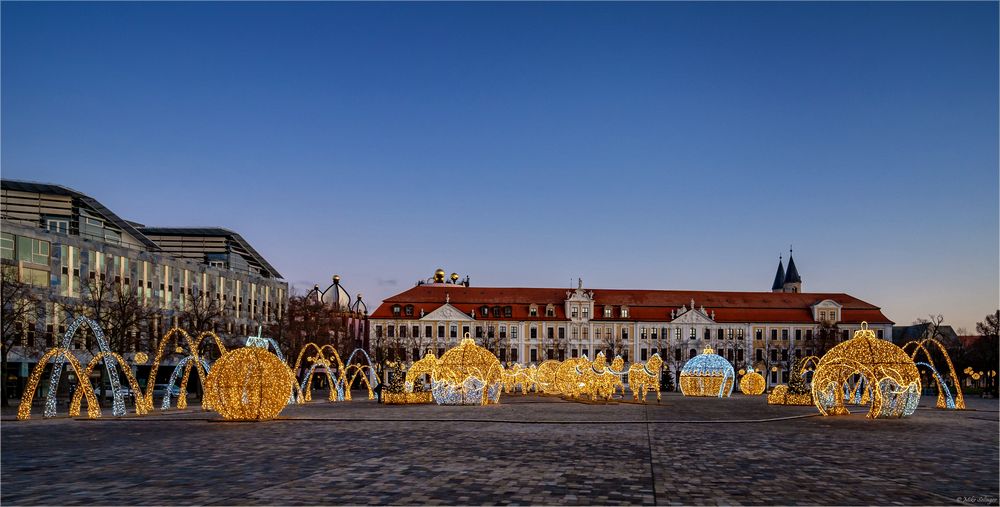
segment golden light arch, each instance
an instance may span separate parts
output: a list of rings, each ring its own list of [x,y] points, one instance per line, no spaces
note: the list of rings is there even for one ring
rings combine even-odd
[[[174,339],[178,339],[178,347],[183,353],[183,347],[180,343],[187,344],[188,354],[193,356],[195,366],[203,387],[206,391],[206,396],[202,403],[202,410],[212,409],[205,382],[207,375],[200,360],[199,347],[205,336],[212,336],[221,356],[226,353],[226,349],[222,341],[214,332],[208,331],[201,332],[194,341],[187,332],[178,327],[173,327],[160,339],[150,371],[150,381],[147,381],[146,391],[142,394],[146,408],[153,406],[153,392],[155,384],[155,380],[166,346]],[[186,393],[182,391],[178,399],[178,407],[181,408],[182,398],[186,407]],[[183,338],[183,342],[179,341]]]
[[[933,338],[926,338],[919,341],[911,341],[904,344],[902,350],[907,351],[911,348],[910,356],[915,362],[920,351],[924,351],[924,357],[936,374],[937,366],[930,351],[923,345],[928,342],[936,346],[943,356],[948,368],[948,374],[951,379],[956,392],[954,399],[955,410],[965,410],[966,406],[963,395],[961,385],[953,364],[945,347],[937,340]],[[930,375],[938,385],[938,395],[936,405],[937,408],[947,408],[946,398],[945,394],[947,387],[941,385],[937,375]]]
[[[49,350],[42,356],[31,373],[19,406],[17,418],[22,421],[30,418],[32,402],[46,364],[51,360],[60,356],[66,362],[70,364],[80,381],[77,389],[87,398],[88,418],[95,419],[101,417],[101,411],[88,377],[83,377],[83,369],[74,355],[66,348],[58,347]],[[49,385],[50,393],[57,388],[58,380],[56,385]]]
[[[84,370],[83,375],[80,384],[89,384],[90,375],[96,365],[106,356],[112,356],[121,366],[126,378],[133,393],[133,399],[137,415],[143,415],[152,409],[145,405],[144,398],[139,397],[141,390],[135,377],[129,366],[119,354],[112,352],[100,352],[92,358]],[[80,405],[85,392],[83,389],[77,388],[71,400],[69,412],[70,416],[78,416],[80,412]]]

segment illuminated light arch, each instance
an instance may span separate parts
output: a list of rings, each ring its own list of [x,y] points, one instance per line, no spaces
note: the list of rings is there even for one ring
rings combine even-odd
[[[855,375],[860,375],[865,380],[859,380],[855,387],[870,386],[870,408],[867,414],[868,418],[900,417],[912,415],[920,399],[920,377],[916,366],[911,358],[899,347],[885,340],[877,338],[866,322],[862,322],[861,328],[855,333],[853,338],[837,345],[827,352],[819,362],[815,371],[812,386],[814,403],[822,415],[842,415],[851,413],[844,407],[845,398],[849,397],[849,381]]]
[[[498,402],[502,387],[503,369],[501,363],[493,353],[483,347],[477,346],[466,332],[465,338],[456,346],[445,352],[439,360],[434,382],[432,384],[432,397],[436,403],[447,405],[484,405]]]
[[[628,380],[629,388],[632,392],[635,400],[644,402],[648,391],[652,390],[656,393],[657,401],[661,401],[661,392],[659,387],[660,375],[663,362],[658,353],[654,353],[644,364],[637,363],[633,363],[628,370]]]
[[[340,363],[339,355],[336,355],[339,365],[341,369],[338,374],[338,382],[337,389],[340,400],[345,401],[351,401],[350,389],[359,374],[364,381],[368,392],[368,396],[370,400],[375,398],[372,386],[375,375],[375,370],[370,357],[364,349],[357,348],[349,355],[346,363]],[[362,354],[367,364],[354,363],[354,357],[359,352]],[[348,376],[353,367],[355,372],[348,381]],[[367,374],[363,373],[367,370]],[[334,349],[334,354],[337,354]]]
[[[101,328],[96,322],[84,316],[79,316],[72,322],[63,336],[61,348],[68,351],[71,347],[72,341],[76,333],[83,324],[87,325],[94,334],[108,374],[113,394],[112,415],[117,416],[123,416],[126,412],[124,399],[120,391],[121,387],[116,366],[116,359],[109,354],[113,353],[108,346]],[[56,395],[55,390],[51,389],[47,393],[43,417],[52,417],[56,415]],[[63,361],[54,362],[50,375],[50,386],[57,385],[61,377],[64,365]],[[82,377],[79,384],[90,383],[89,377]],[[126,366],[123,362],[122,367]]]
[[[146,407],[151,409],[153,405],[153,391],[155,384],[155,380],[166,346],[171,340],[176,338],[178,341],[178,347],[183,350],[181,339],[187,345],[188,355],[199,358],[198,349],[200,342],[196,343],[187,332],[178,327],[173,327],[165,333],[159,342],[152,366],[150,372],[150,381],[147,381],[147,386],[146,391],[143,395],[145,401]],[[210,410],[211,402],[207,392],[207,388],[203,381],[203,386],[206,390],[206,395],[202,402],[202,410]],[[195,365],[198,370],[199,378],[203,380],[207,379],[207,375],[202,366],[201,361],[196,361]],[[224,347],[216,335],[217,346]],[[199,337],[206,336],[208,332],[203,332]],[[225,354],[224,349],[220,348],[220,353]]]
[[[918,366],[926,366],[932,373],[939,387],[938,405],[937,408],[943,408],[955,410],[957,407],[956,403],[949,389],[936,369],[931,363],[921,361],[914,363]],[[942,394],[944,398],[944,402],[942,404]]]
[[[946,349],[939,341],[933,338],[926,338],[919,341],[910,341],[903,345],[903,350],[906,351],[912,344],[913,350],[910,356],[915,362],[918,354],[922,349],[927,364],[935,374],[935,381],[938,382],[938,396],[936,404],[937,408],[947,408],[959,410],[965,410],[966,406],[959,379],[955,370],[954,366]],[[939,375],[931,353],[924,344],[929,342],[936,345],[939,351],[943,356],[948,368],[948,373],[956,392],[953,401],[953,406],[948,406],[947,398],[950,397],[950,391],[947,387],[947,385],[942,382],[943,378]],[[945,396],[946,391],[949,394]]]
[[[169,378],[166,390],[161,405],[161,411],[170,409],[171,389],[175,384],[179,375],[183,371],[182,379],[179,388],[179,393],[177,399],[177,409],[184,409],[188,406],[186,401],[187,393],[187,384],[193,364],[190,360],[194,359],[201,363],[201,367],[198,371],[203,371],[210,374],[210,364],[204,359],[189,355],[185,357],[178,362]],[[205,389],[207,377],[199,377],[202,384],[203,389]],[[205,398],[209,397],[206,394]]]
[[[94,356],[84,370],[83,375],[80,379],[87,379],[88,385],[90,375],[94,367],[103,359],[105,355],[111,355],[118,364],[122,365],[122,368],[133,394],[133,398],[137,415],[143,415],[148,412],[143,400],[138,396],[141,392],[137,381],[130,368],[123,358],[119,354],[112,352],[101,352]],[[80,406],[85,390],[77,388],[71,400],[69,412],[71,416],[78,416],[80,412]]]
[[[330,365],[329,360],[321,355],[309,357],[311,364],[306,374],[303,379],[299,389],[303,393],[304,401],[312,401],[311,392],[311,387],[315,371],[317,367],[324,367],[323,371],[327,379],[330,387],[330,391],[328,397],[328,401],[337,401],[337,385],[330,373]]]
[[[67,348],[57,347],[49,350],[42,356],[30,375],[19,406],[17,418],[21,420],[30,419],[32,402],[46,364],[51,360],[59,356],[64,362],[68,362],[80,380],[77,390],[82,390],[87,400],[88,418],[95,419],[101,417],[101,411],[93,390],[88,378],[82,376],[83,370],[79,362]],[[53,392],[58,388],[58,383],[49,384],[49,391]],[[57,363],[53,362],[53,369]]]

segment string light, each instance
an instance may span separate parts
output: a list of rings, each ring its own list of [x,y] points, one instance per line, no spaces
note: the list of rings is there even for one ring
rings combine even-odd
[[[751,367],[745,373],[739,383],[740,391],[746,395],[755,396],[761,395],[764,391],[766,386],[766,382],[763,376],[757,372]]]
[[[680,387],[684,396],[708,396],[727,397],[731,395],[735,378],[735,372],[731,364],[723,358],[715,353],[711,348],[706,348],[703,353],[689,360],[682,368],[680,376]]]
[[[497,403],[502,389],[503,368],[500,362],[492,352],[476,345],[467,333],[459,345],[446,351],[439,360],[432,379],[431,390],[436,403],[446,405],[463,405]]]
[[[265,349],[253,347],[244,347],[226,353],[215,362],[206,380],[206,398],[211,398],[211,406],[226,420],[268,420],[277,417],[287,404],[288,393],[292,391],[295,382],[293,374],[286,364],[274,354]]]
[[[113,397],[112,412],[113,416],[123,416],[126,412],[124,398],[122,394],[115,359],[110,355],[112,352],[108,346],[102,329],[96,322],[84,316],[78,316],[69,326],[63,336],[61,348],[67,351],[71,349],[72,340],[81,325],[86,324],[93,333],[98,346],[99,352],[104,353],[104,363],[109,379]],[[64,362],[60,361],[53,364],[50,375],[49,390],[47,394],[43,416],[47,418],[54,417],[57,411],[56,394],[56,389],[61,378]],[[79,382],[81,386],[90,383],[89,377],[80,377]]]
[[[628,382],[629,388],[632,392],[635,400],[644,402],[648,391],[650,390],[655,391],[658,403],[661,399],[660,384],[660,376],[663,362],[658,353],[654,353],[645,364],[633,363],[628,370]]]
[[[82,390],[87,400],[88,418],[93,419],[100,418],[101,412],[95,394],[89,380],[82,376],[82,368],[79,362],[68,349],[57,347],[49,350],[43,355],[29,376],[28,381],[19,406],[17,418],[22,421],[30,418],[32,402],[45,366],[49,361],[54,359],[68,362],[80,381],[77,389]],[[50,383],[50,391],[55,390],[58,386]]]
[[[901,417],[911,415],[919,402],[921,384],[918,370],[912,358],[899,347],[888,341],[877,338],[866,322],[862,322],[861,329],[856,331],[853,338],[832,348],[820,360],[813,375],[812,390],[815,405],[823,415],[843,415],[851,413],[844,407],[849,380],[859,374],[866,386],[870,386],[871,406],[867,414],[867,418]]]
[[[171,391],[183,370],[183,378],[179,390],[177,405],[178,409],[186,409],[187,382],[192,368],[191,360],[197,360],[201,362],[202,368],[205,372],[210,371],[210,366],[208,362],[202,358],[197,359],[193,356],[189,355],[181,359],[175,367],[169,379],[163,399],[161,403],[161,410],[168,410],[170,407]],[[201,378],[202,385],[205,385],[205,378]]]
[[[144,352],[139,351],[141,352],[137,352],[134,356],[134,360],[135,364],[145,364],[148,360],[148,355]]]
[[[947,350],[939,341],[933,338],[927,338],[922,340],[908,342],[902,346],[904,352],[911,348],[910,356],[915,362],[919,352],[923,351],[926,362],[917,362],[918,365],[923,364],[931,370],[938,387],[937,408],[948,409],[964,410],[966,406],[959,379]],[[936,367],[932,355],[925,345],[927,343],[935,345],[944,357],[950,378],[957,393],[953,399],[950,390],[943,380]]]
[[[137,381],[133,374],[131,369],[120,355],[113,353],[107,353],[101,352],[94,356],[84,370],[83,375],[80,379],[88,379],[88,385],[91,373],[95,366],[103,359],[105,355],[111,355],[116,362],[122,365],[124,373],[132,391],[136,411],[137,415],[144,415],[147,411],[145,405],[139,398],[140,389]],[[74,417],[80,415],[80,405],[85,390],[77,388],[74,393],[70,405],[69,415]]]
[[[814,404],[810,393],[800,394],[793,394],[788,392],[788,385],[782,384],[773,388],[767,399],[768,404],[779,405],[787,405],[810,406]]]

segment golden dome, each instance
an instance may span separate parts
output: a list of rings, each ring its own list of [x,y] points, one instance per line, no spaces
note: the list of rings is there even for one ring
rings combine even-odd
[[[450,276],[451,280],[454,282],[458,280],[459,278],[459,277],[458,273],[453,272]]]
[[[440,268],[439,268],[435,271],[434,275],[434,279],[433,277],[435,283],[443,283],[445,280],[445,275],[446,275],[444,270]]]

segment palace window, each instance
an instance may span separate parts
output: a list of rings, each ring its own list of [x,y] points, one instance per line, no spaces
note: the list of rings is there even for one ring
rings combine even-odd
[[[645,327],[640,327],[640,334],[639,336],[641,340],[646,340],[647,338],[647,328]]]
[[[554,328],[552,327],[548,327],[547,330],[547,338],[549,339],[553,339],[554,337]]]
[[[412,325],[412,336],[415,337],[419,337],[419,327],[418,325],[414,325],[413,327]],[[426,335],[429,336],[429,335],[430,334]]]
[[[703,336],[704,334],[704,339],[707,341],[711,339],[711,330],[707,328],[704,330]]]
[[[620,312],[621,318],[628,318],[629,316],[629,311],[628,307],[623,305],[621,308]]]
[[[512,316],[512,307],[510,306],[505,306],[503,309],[504,317],[507,318],[511,318]]]
[[[802,330],[800,329],[796,329],[795,332],[795,340],[797,340],[797,341],[802,339]]]
[[[776,329],[772,329],[771,332],[771,340],[777,340],[778,334],[778,330]]]
[[[718,328],[717,333],[717,339],[719,340],[723,340],[724,338],[724,329],[722,328]]]
[[[583,327],[582,330],[582,339],[586,341],[589,337],[589,328],[587,327]]]
[[[578,316],[578,306],[574,305],[571,308],[571,318],[576,319]]]
[[[604,317],[607,318],[612,318],[613,314],[613,308],[609,305],[605,305],[604,310]]]
[[[589,318],[589,305],[583,305],[582,310],[582,318],[587,319]]]
[[[398,318],[400,315],[401,311],[401,307],[398,305],[393,305],[392,310],[394,317]],[[161,284],[161,291],[163,288],[163,284]]]
[[[532,317],[537,317],[538,315],[538,310],[536,305],[532,304],[529,308],[529,316]]]
[[[538,335],[536,326],[531,326],[530,331],[530,338],[533,339],[537,339]]]
[[[681,338],[681,334],[682,332],[680,328],[675,328],[675,338],[676,340],[680,340]]]
[[[692,340],[696,338],[696,328],[692,327],[690,328],[689,329],[689,339],[693,339]]]
[[[457,325],[452,324],[450,327],[450,337],[453,338],[457,338],[457,334],[458,330]]]
[[[781,332],[781,338],[783,341],[787,341],[789,337],[789,330],[787,329],[782,329]]]
[[[409,317],[413,316],[413,305],[406,305],[405,310],[405,316]]]
[[[498,319],[501,315],[501,307],[497,306],[493,306],[493,316]]]
[[[555,317],[555,309],[553,305],[552,304],[548,304],[546,308],[546,317]]]
[[[566,331],[564,327],[559,327],[558,330],[558,335],[560,340],[564,340],[566,336]]]
[[[488,317],[489,315],[489,309],[487,306],[484,306],[480,307],[480,312],[482,317]]]
[[[623,327],[621,331],[621,336],[623,340],[627,340],[629,336],[628,333],[628,329],[627,327]]]
[[[506,338],[507,333],[507,329],[506,325],[500,325],[499,328],[499,336],[501,339]]]
[[[516,326],[511,326],[510,330],[511,332],[511,338],[515,340],[518,338],[518,327]],[[516,356],[515,359],[516,361]]]

